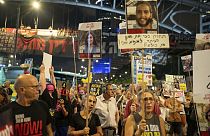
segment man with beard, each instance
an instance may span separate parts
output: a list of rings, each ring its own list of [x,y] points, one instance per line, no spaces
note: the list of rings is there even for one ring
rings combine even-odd
[[[139,1],[141,2],[137,2],[136,7],[136,25],[134,25],[134,28],[150,29],[157,29],[157,21],[154,19],[152,13],[153,15],[153,12],[152,7],[150,3],[146,1]]]
[[[38,100],[39,92],[38,90],[39,86],[37,79],[33,75],[27,74],[23,74],[18,77],[15,82],[14,87],[16,91],[18,96],[17,100],[12,102],[7,105],[6,105],[0,109],[0,113],[7,110],[10,110],[12,114],[13,127],[15,136],[25,136],[34,135],[53,136],[53,133],[51,127],[51,119],[49,111],[47,104],[43,102]]]

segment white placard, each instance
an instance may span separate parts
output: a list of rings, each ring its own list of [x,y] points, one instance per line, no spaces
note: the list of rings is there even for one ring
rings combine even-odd
[[[44,52],[43,53],[43,64],[45,67],[45,77],[48,79],[50,79],[50,76],[49,69],[52,65],[52,55],[48,54]]]
[[[119,49],[123,49],[140,48],[169,48],[169,38],[168,34],[118,34],[118,47]]]
[[[195,103],[203,103],[210,104],[210,60],[210,50],[203,50],[199,51],[193,51],[193,98]]]
[[[88,31],[91,30],[95,30],[102,29],[102,22],[89,22],[87,23],[80,23],[79,26],[78,30]]]

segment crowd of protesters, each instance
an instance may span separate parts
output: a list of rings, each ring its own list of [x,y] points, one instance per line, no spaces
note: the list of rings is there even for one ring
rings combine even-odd
[[[88,95],[85,93],[80,94],[74,86],[67,90],[67,83],[63,81],[61,88],[57,89],[56,81],[54,75],[54,69],[52,66],[49,70],[50,76],[50,82],[47,82],[45,76],[45,66],[41,64],[39,81],[35,76],[28,74],[19,75],[14,84],[14,88],[17,93],[16,100],[11,102],[12,89],[10,87],[10,82],[6,81],[4,85],[0,87],[0,113],[10,109],[13,122],[14,135],[20,136],[27,135],[47,135],[64,136],[71,135],[79,136],[83,135],[100,136],[163,136],[193,136],[197,135],[198,129],[195,115],[195,111],[190,93],[186,94],[182,99],[171,96],[165,96],[161,93],[161,89],[151,90],[141,85],[129,85],[127,88],[122,85],[106,84],[102,86],[102,94],[98,96]]]

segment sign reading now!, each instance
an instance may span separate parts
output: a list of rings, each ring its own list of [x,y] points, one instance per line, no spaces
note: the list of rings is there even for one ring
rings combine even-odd
[[[168,34],[118,34],[118,48],[120,49],[143,48],[169,48],[169,38]]]

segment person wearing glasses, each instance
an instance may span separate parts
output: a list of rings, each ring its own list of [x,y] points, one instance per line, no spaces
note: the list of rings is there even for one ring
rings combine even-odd
[[[165,128],[165,124],[163,119],[157,114],[156,114],[154,110],[155,106],[155,99],[153,93],[152,93],[149,91],[144,91],[138,95],[138,101],[140,105],[140,112],[134,113],[133,115],[131,114],[127,119],[125,126],[125,136],[143,136],[147,135],[160,136],[166,136]],[[142,105],[144,105],[144,109],[146,110],[142,110]],[[142,118],[143,114],[145,115],[145,118]]]
[[[38,88],[39,88],[38,80],[33,75],[27,74],[23,74],[18,77],[15,82],[14,87],[17,93],[18,97],[16,100],[6,105],[0,109],[0,112],[5,112],[3,111],[11,110],[11,116],[13,123],[13,128],[14,134],[15,136],[34,135],[53,136],[53,133],[51,127],[51,117],[49,111],[49,109],[46,103],[38,100],[39,94]]]

